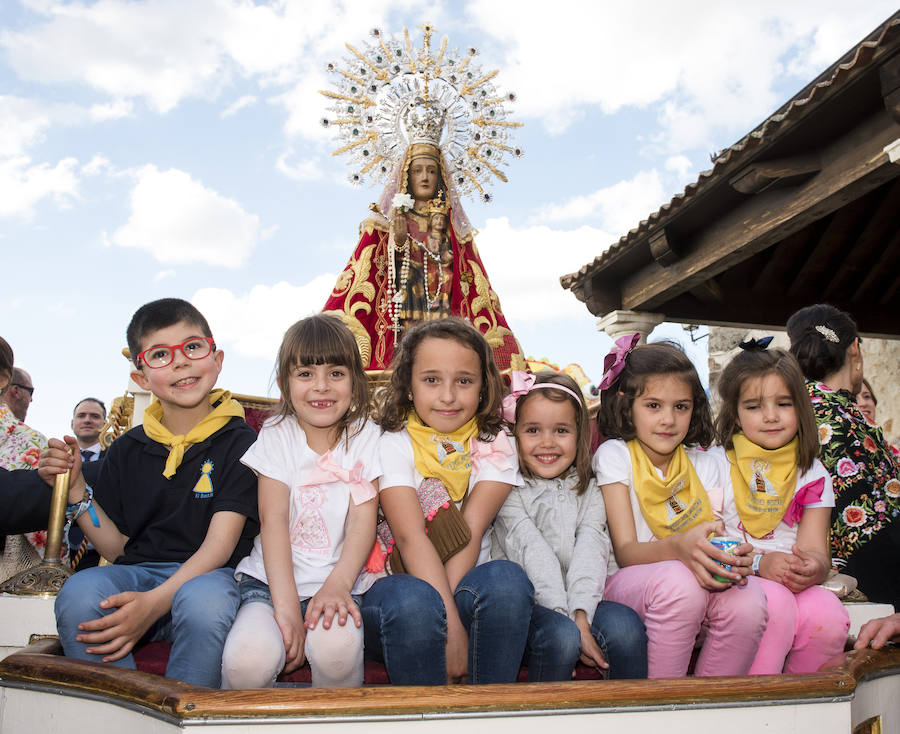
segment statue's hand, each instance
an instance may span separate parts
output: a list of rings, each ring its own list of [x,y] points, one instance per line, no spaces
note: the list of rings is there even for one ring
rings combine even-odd
[[[395,245],[399,246],[405,243],[407,239],[407,227],[406,216],[397,212],[391,224],[391,229],[394,236]]]

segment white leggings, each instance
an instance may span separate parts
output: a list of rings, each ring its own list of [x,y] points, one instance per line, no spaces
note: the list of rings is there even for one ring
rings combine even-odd
[[[222,689],[243,689],[272,687],[285,664],[286,655],[281,632],[275,620],[273,608],[264,602],[250,602],[241,606],[226,640],[222,660]],[[337,687],[360,686],[363,682],[363,631],[348,617],[347,623],[341,627],[334,618],[331,629],[324,629],[321,617],[314,631],[306,629],[305,653],[312,670],[312,685],[318,687]]]

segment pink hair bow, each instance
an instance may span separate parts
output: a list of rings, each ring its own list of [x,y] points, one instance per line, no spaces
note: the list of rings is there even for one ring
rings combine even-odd
[[[781,521],[789,527],[793,527],[796,523],[800,521],[806,506],[821,501],[821,496],[824,490],[825,481],[824,477],[816,480],[806,485],[796,492]]]
[[[613,347],[604,359],[604,374],[598,386],[598,390],[604,390],[609,388],[615,381],[625,365],[625,360],[627,356],[634,348],[640,340],[640,333],[634,333],[617,338]]]
[[[510,375],[510,393],[502,399],[501,414],[506,421],[512,424],[515,420],[516,405],[518,397],[529,392],[535,380],[535,375],[522,371],[512,371]]]
[[[500,431],[493,441],[487,442],[472,438],[471,451],[473,469],[477,474],[483,461],[487,460],[500,470],[509,470],[512,465],[508,458],[514,454],[514,449],[505,431]]]
[[[301,486],[320,485],[340,481],[348,485],[354,502],[358,505],[375,497],[377,493],[373,484],[362,477],[363,467],[362,461],[358,461],[351,470],[345,469],[335,462],[331,450],[316,460],[316,466],[301,483]]]

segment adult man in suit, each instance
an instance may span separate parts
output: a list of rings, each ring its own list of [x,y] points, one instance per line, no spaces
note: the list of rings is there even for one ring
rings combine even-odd
[[[106,420],[106,409],[104,404],[101,400],[91,397],[86,397],[77,403],[73,411],[73,417],[71,423],[71,427],[82,455],[83,462],[87,463],[100,459],[101,447],[99,440],[101,430]]]
[[[102,401],[93,397],[86,397],[77,403],[73,411],[71,427],[81,454],[83,465],[98,462],[102,457],[102,451],[99,439],[101,430],[106,420],[106,407]],[[85,543],[83,549],[84,533],[74,524],[70,527],[68,540],[71,560],[75,562],[74,568],[76,571],[98,565],[100,556],[90,543]]]

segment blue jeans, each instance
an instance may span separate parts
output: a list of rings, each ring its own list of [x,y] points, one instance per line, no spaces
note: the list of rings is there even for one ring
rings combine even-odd
[[[221,661],[224,642],[236,614],[240,600],[232,569],[221,568],[196,577],[184,583],[173,596],[171,611],[152,624],[143,639],[150,641],[164,640],[172,644],[165,676],[196,685],[219,688],[221,679]],[[127,591],[145,592],[160,586],[183,565],[175,562],[157,562],[132,565],[115,565],[85,569],[72,576],[65,582],[56,599],[55,611],[59,636],[66,656],[101,663],[103,655],[89,654],[85,651],[90,645],[76,641],[79,624],[110,614],[117,609],[100,609],[99,602],[112,595]],[[134,655],[130,654],[110,664],[125,668],[135,669]]]
[[[591,632],[609,665],[608,679],[647,678],[647,640],[645,628],[636,612],[627,606],[612,601],[601,601],[598,605],[591,624]],[[535,604],[531,619],[526,655],[529,681],[569,681],[580,654],[580,633],[576,624],[568,616]]]
[[[439,594],[430,584],[413,576],[401,574],[380,579],[363,597],[361,607],[364,625],[366,656],[384,663],[392,683],[402,685],[438,685],[446,683],[446,611]],[[525,647],[533,602],[533,587],[520,567],[508,561],[491,561],[469,571],[456,588],[454,596],[460,618],[469,635],[469,679],[471,683],[515,682]]]

